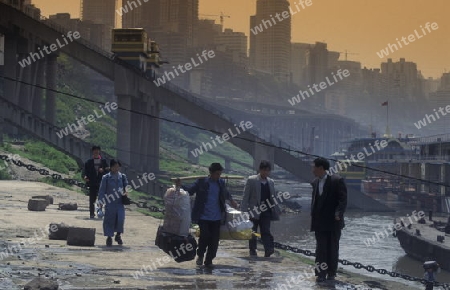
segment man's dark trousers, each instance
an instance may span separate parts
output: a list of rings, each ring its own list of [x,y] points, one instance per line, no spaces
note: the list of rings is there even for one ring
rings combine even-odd
[[[221,220],[215,221],[203,220],[199,220],[200,234],[199,242],[197,251],[197,255],[203,257],[206,251],[205,263],[210,263],[216,256],[219,244],[220,232]]]
[[[90,186],[89,189],[89,205],[90,217],[96,216],[95,215],[95,205],[94,205],[96,201],[98,196],[99,186]]]
[[[253,226],[252,231],[257,233],[258,225],[260,229],[261,239],[263,243],[265,251],[268,252],[272,251],[274,248],[274,239],[270,232],[271,220],[271,213],[270,209],[261,213],[258,220],[252,218]],[[256,251],[257,247],[257,240],[254,235],[249,241],[249,251]]]
[[[330,276],[336,276],[338,266],[339,252],[339,242],[341,234],[341,229],[331,231],[315,231],[316,245],[316,257],[315,261],[319,266],[323,263],[326,263],[327,267],[328,267],[326,271],[318,272],[316,267],[316,276],[325,277],[327,273],[329,277]]]

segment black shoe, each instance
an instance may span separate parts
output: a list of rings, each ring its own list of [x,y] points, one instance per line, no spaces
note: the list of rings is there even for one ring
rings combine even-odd
[[[110,237],[109,236],[106,240],[106,244],[108,247],[112,246],[112,238]]]
[[[200,266],[203,265],[203,256],[198,256],[197,260],[196,261],[196,265]]]
[[[337,275],[328,275],[326,279],[326,280],[333,281],[335,280],[336,276]]]
[[[94,219],[95,217],[95,215],[90,215],[90,219]]]
[[[204,264],[206,268],[207,267],[213,267],[213,265],[212,260],[205,260]]]
[[[321,276],[319,276],[316,278],[316,282],[320,283],[321,282],[325,282],[326,281],[325,277]]]
[[[255,250],[250,250],[250,253],[249,253],[251,257],[257,257],[257,251]]]
[[[263,257],[270,257],[273,253],[274,255],[274,249],[269,250],[265,251],[265,256]]]
[[[122,238],[121,240],[121,235],[120,234],[116,234],[115,239],[116,242],[120,245],[124,244],[123,243]]]

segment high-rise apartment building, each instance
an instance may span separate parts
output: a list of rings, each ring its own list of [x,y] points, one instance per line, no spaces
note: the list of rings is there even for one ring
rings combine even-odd
[[[116,18],[117,0],[81,0],[81,7],[80,18],[84,21],[91,21],[97,24],[103,24],[109,26],[113,28],[116,27]]]
[[[420,86],[419,74],[417,68],[417,64],[413,62],[407,62],[404,58],[400,58],[400,61],[394,63],[391,59],[387,59],[387,62],[381,64],[382,81],[387,90],[386,94],[390,97],[397,97],[408,100],[412,100],[420,96],[421,91]]]
[[[141,5],[132,9],[128,9],[128,12],[122,15],[122,26],[125,28],[144,28],[147,32],[150,38],[155,40],[159,45],[162,58],[170,62],[170,65],[164,67],[170,68],[184,63],[196,54],[191,51],[196,42],[196,34],[198,22],[198,12],[199,0],[149,0],[146,2],[141,0]],[[185,74],[177,79],[173,80],[180,85],[189,83],[185,78],[189,74]],[[127,0],[127,2],[138,2],[135,0]]]
[[[286,0],[257,0],[256,15],[250,17],[250,24],[253,29],[250,33],[250,64],[254,70],[268,73],[272,75],[277,79],[285,82],[289,81],[290,77],[291,21],[290,17],[281,21],[273,17],[278,13],[279,15],[285,11],[289,11],[289,2]],[[262,31],[258,32],[253,28],[258,27],[262,28]]]
[[[102,41],[100,42],[102,43],[101,47],[110,49],[112,33],[112,29],[116,27],[116,12],[118,0],[81,0],[81,6],[80,17],[83,22],[90,23],[94,26],[105,25],[101,27],[97,27],[92,33],[92,34],[96,34],[96,37],[101,37]],[[104,30],[99,33],[96,33],[100,30]]]

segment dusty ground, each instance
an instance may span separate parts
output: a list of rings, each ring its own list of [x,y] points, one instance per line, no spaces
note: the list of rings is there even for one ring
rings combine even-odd
[[[168,256],[153,244],[159,220],[142,215],[129,206],[126,213],[125,232],[123,236],[124,245],[107,248],[103,236],[102,221],[98,219],[92,220],[88,219],[88,198],[76,192],[50,186],[42,183],[21,181],[0,181],[0,251],[4,251],[7,245],[12,246],[23,243],[19,252],[0,259],[0,289],[22,289],[23,285],[39,275],[57,280],[61,289],[297,289],[392,289],[405,290],[414,288],[407,285],[385,281],[340,271],[337,284],[316,285],[311,274],[311,267],[296,255],[278,251],[277,257],[249,259],[246,241],[222,241],[212,270],[196,267],[194,261],[179,263],[162,259]],[[96,228],[96,242],[94,247],[81,247],[67,246],[65,241],[50,240],[42,231],[52,222],[63,222],[72,226],[91,227]],[[49,206],[44,212],[27,211],[27,201],[33,195],[44,195],[49,194],[54,197],[54,204]],[[78,202],[79,211],[58,211],[57,206],[58,202]],[[297,276],[305,271],[309,274],[307,278],[297,283],[293,282],[288,287],[287,280]],[[144,270],[138,280],[132,275],[141,270],[147,265],[147,274]],[[34,244],[30,244],[28,239],[35,236],[38,241]]]

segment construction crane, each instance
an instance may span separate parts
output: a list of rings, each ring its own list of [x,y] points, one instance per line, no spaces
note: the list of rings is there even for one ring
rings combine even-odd
[[[338,52],[341,53],[345,53],[345,61],[347,61],[347,55],[350,54],[354,55],[358,55],[360,53],[349,53],[346,49],[345,52]]]
[[[226,15],[225,15],[222,11],[220,15],[212,15],[200,14],[200,16],[205,16],[216,17],[220,17],[220,23],[223,29],[224,25],[224,18],[227,17],[225,18],[229,18],[232,16]]]

